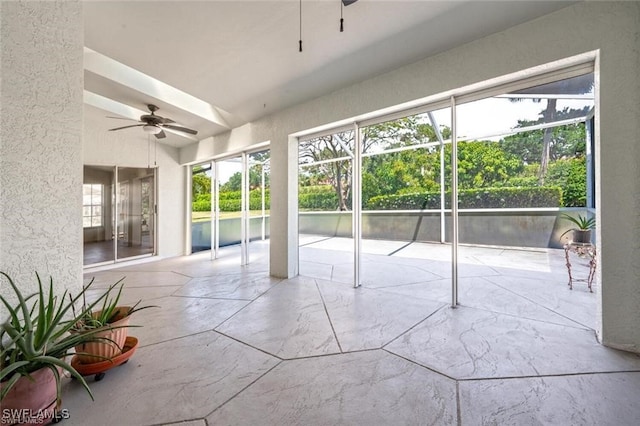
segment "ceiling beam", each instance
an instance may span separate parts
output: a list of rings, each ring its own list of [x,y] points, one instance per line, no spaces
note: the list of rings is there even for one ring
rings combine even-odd
[[[172,105],[189,113],[207,120],[217,125],[230,129],[229,125],[223,117],[220,109],[204,101],[128,66],[84,46],[84,66],[86,70],[105,78]]]

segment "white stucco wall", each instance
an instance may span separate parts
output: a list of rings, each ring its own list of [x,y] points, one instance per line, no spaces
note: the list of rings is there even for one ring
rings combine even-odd
[[[140,130],[136,133],[134,128],[128,131],[112,132],[107,131],[110,123],[89,112],[85,115],[83,164],[90,165],[146,168],[149,164],[153,167],[157,162],[158,200],[158,245],[157,250],[158,256],[165,257],[184,255],[185,225],[185,203],[186,203],[184,166],[180,165],[178,161],[179,157],[178,149],[161,143],[155,144],[153,135],[150,147],[146,135]]]
[[[280,276],[295,275],[297,259],[294,234],[297,230],[295,212],[287,202],[292,192],[293,168],[288,167],[290,134],[416,99],[440,93],[587,52],[600,51],[596,78],[600,84],[600,108],[597,112],[597,130],[601,146],[596,154],[600,159],[600,178],[597,183],[598,198],[598,234],[602,291],[602,327],[598,332],[604,344],[640,352],[640,195],[640,35],[640,2],[584,2],[434,56],[286,110],[180,151],[180,162],[185,163],[197,161],[267,140],[271,141],[272,186],[271,199],[271,273]]]
[[[61,292],[66,288],[77,294],[82,285],[82,226],[81,217],[82,151],[83,25],[82,6],[77,2],[25,2],[2,1],[0,5],[1,64],[0,203],[0,270],[8,272],[19,284],[25,294],[33,293],[38,288],[34,273],[38,271],[43,278],[53,277],[56,288]],[[1,294],[11,296],[12,292],[4,280],[0,288]],[[6,315],[3,309],[0,316],[3,321]]]

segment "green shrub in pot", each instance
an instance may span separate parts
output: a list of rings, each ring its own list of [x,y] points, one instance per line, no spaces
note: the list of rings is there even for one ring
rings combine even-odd
[[[73,306],[89,287],[83,288],[83,292],[74,298],[67,299],[68,292],[65,290],[62,295],[55,295],[53,281],[51,277],[47,293],[37,272],[38,292],[24,297],[18,286],[8,274],[0,271],[0,280],[8,282],[18,302],[14,307],[6,298],[0,295],[0,300],[8,312],[8,318],[3,318],[0,333],[0,400],[4,409],[25,409],[34,412],[47,410],[49,416],[60,407],[61,395],[61,376],[65,371],[78,380],[93,400],[91,391],[83,377],[68,363],[68,357],[74,354],[73,349],[79,344],[99,340],[94,331],[79,334],[70,332],[74,325],[109,296],[115,285],[109,287],[92,303],[83,307],[80,312],[74,313]],[[21,395],[16,391],[23,385],[30,385],[44,371],[50,382],[55,382],[53,395],[43,397],[48,405],[35,407],[24,405],[35,390],[45,390],[46,386],[31,386],[28,395]]]

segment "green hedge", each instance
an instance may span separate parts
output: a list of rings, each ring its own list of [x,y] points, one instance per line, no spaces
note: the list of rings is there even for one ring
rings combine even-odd
[[[229,192],[221,192],[219,197],[220,211],[225,212],[241,211],[241,191],[231,191]],[[200,194],[192,204],[192,211],[211,211],[211,205],[210,194]],[[250,193],[250,210],[261,210],[262,206],[262,203],[260,190],[252,190]],[[270,193],[268,189],[265,193],[265,208],[270,209]]]
[[[330,185],[314,185],[312,186],[300,186],[298,196],[298,207],[302,210],[310,210],[333,211],[338,209],[339,201],[335,189]]]
[[[299,193],[298,200],[299,209],[306,210],[337,210],[339,202],[336,192],[332,191],[332,192],[301,193]]]
[[[459,191],[459,202],[458,207],[467,209],[478,208],[521,208],[544,207],[563,207],[562,196],[562,191],[560,187],[535,187],[533,188],[485,188]],[[371,210],[404,210],[427,209],[440,209],[440,192],[425,192],[409,194],[380,196],[372,197],[367,204],[366,209]],[[451,194],[449,190],[445,194],[445,207],[450,208]]]
[[[521,208],[544,207],[563,207],[562,191],[560,187],[505,187],[503,188],[485,188],[459,191],[459,208]],[[365,208],[369,210],[395,210],[440,209],[440,192],[418,192],[417,193],[377,196],[370,199]],[[333,211],[338,209],[338,197],[332,187],[314,187],[315,191],[300,191],[298,205],[301,210],[310,210]],[[220,210],[224,212],[240,211],[240,191],[220,193]],[[202,194],[193,203],[193,211],[211,211],[210,194]],[[261,191],[255,190],[250,193],[250,210],[261,210]],[[450,208],[450,200],[451,194],[449,190],[445,194],[445,208]],[[270,195],[267,190],[265,202],[266,208],[270,208]]]
[[[335,192],[335,191],[331,185],[310,185],[306,186],[299,186],[299,191],[298,189],[299,194],[318,193],[328,193]]]

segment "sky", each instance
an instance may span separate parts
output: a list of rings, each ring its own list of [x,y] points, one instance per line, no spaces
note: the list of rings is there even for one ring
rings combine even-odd
[[[517,126],[519,120],[530,120],[534,121],[540,118],[540,113],[546,108],[547,100],[536,103],[531,99],[527,99],[517,102],[513,102],[505,98],[488,98],[464,104],[457,106],[457,132],[458,138],[469,136],[476,138],[508,131]],[[561,110],[567,107],[574,109],[580,109],[587,105],[592,106],[594,100],[582,99],[558,99],[556,109]],[[432,112],[439,126],[445,125],[451,128],[451,117],[450,108]]]

